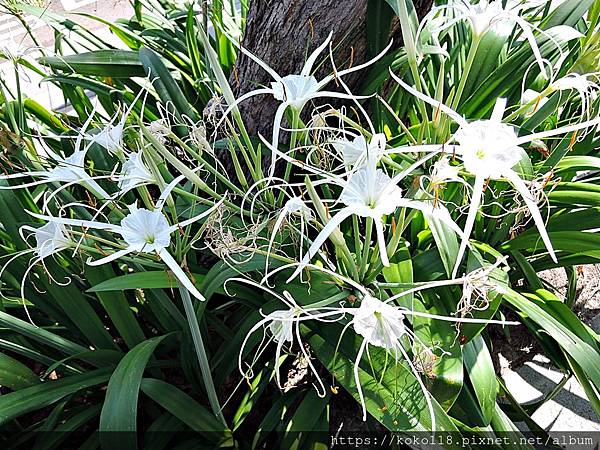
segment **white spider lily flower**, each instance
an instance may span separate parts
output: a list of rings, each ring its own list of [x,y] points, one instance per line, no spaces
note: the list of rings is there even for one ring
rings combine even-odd
[[[599,73],[591,74],[583,74],[571,73],[551,83],[549,89],[561,91],[574,90],[578,93],[581,103],[582,117],[587,115],[589,119],[590,104],[597,98],[597,93],[600,87],[596,82],[592,81],[592,77],[598,78],[600,74]]]
[[[40,227],[35,229],[34,234],[36,242],[35,253],[39,258],[46,258],[46,257],[70,247],[73,243],[64,224],[50,223],[50,222]]]
[[[201,301],[205,300],[168,250],[170,243],[170,235],[174,232],[191,224],[209,215],[223,203],[223,199],[203,213],[170,226],[162,210],[167,197],[171,191],[184,177],[180,175],[171,182],[163,192],[154,210],[139,208],[134,204],[129,206],[130,213],[118,225],[96,221],[63,218],[28,212],[34,217],[54,223],[96,230],[102,230],[120,235],[126,247],[98,260],[90,260],[86,263],[95,266],[111,262],[134,252],[147,253],[154,253],[165,263],[184,287],[193,295]]]
[[[164,144],[168,135],[170,134],[171,130],[170,131],[168,120],[164,118],[158,119],[151,122],[148,126],[148,130],[150,133],[159,143]]]
[[[383,302],[369,295],[363,298],[352,322],[354,331],[359,335],[363,336],[369,344],[391,350],[395,349],[399,344],[398,340],[406,334],[406,327],[404,323],[404,315],[399,308]]]
[[[542,4],[541,0],[526,1],[516,0],[509,0],[504,7],[502,0],[481,0],[474,5],[470,0],[456,0],[448,4],[433,8],[428,15],[432,17],[442,10],[451,10],[455,13],[449,18],[443,28],[447,28],[463,20],[467,20],[475,37],[479,39],[488,32],[492,32],[502,36],[508,36],[515,24],[520,27],[532,50],[536,60],[543,74],[545,74],[545,61],[542,56],[533,33],[534,26],[532,25],[520,15],[522,11]],[[546,31],[538,30],[546,35]]]
[[[391,46],[391,42],[382,52],[369,61],[351,68],[342,70],[327,76],[319,82],[311,73],[318,58],[331,42],[333,33],[331,31],[326,40],[310,54],[299,74],[289,74],[285,76],[280,75],[263,61],[246,49],[242,47],[234,40],[230,39],[237,48],[260,66],[272,77],[273,81],[270,88],[262,88],[251,91],[241,96],[227,108],[217,127],[223,122],[228,114],[242,102],[256,95],[269,94],[281,103],[277,109],[275,114],[271,144],[274,148],[278,148],[280,129],[285,112],[289,107],[298,114],[309,101],[319,98],[334,98],[355,100],[367,97],[353,95],[349,94],[323,90],[325,86],[336,78],[362,69],[371,65],[381,58]],[[272,155],[270,176],[273,176],[276,159],[276,154]]]
[[[368,158],[366,165],[352,174],[344,185],[339,200],[345,206],[332,217],[315,239],[298,267],[288,281],[295,277],[317,252],[327,239],[344,220],[352,215],[373,219],[376,232],[381,261],[384,266],[389,266],[384,229],[383,217],[392,214],[399,207],[416,209],[428,214],[434,213],[437,209],[426,203],[403,198],[401,188],[396,184],[399,177],[390,178],[383,170],[377,169],[375,160]],[[437,214],[437,218],[443,221],[452,229],[460,234],[461,230],[452,220],[449,215]]]
[[[96,143],[106,149],[110,154],[117,155],[123,151],[123,137],[125,122],[125,118],[124,118],[115,125],[111,123],[107,124],[99,133],[86,137],[92,143]]]
[[[431,173],[430,177],[430,183],[437,186],[444,184],[448,182],[460,182],[463,180],[458,176],[459,172],[459,167],[450,165],[449,156],[445,155],[433,164]]]
[[[5,270],[11,262],[26,254],[31,254],[35,255],[31,259],[21,279],[20,289],[21,299],[25,308],[26,313],[31,323],[33,322],[25,303],[25,285],[29,274],[38,263],[43,263],[44,259],[57,253],[73,246],[74,244],[65,226],[61,224],[47,223],[41,227],[36,228],[26,225],[20,226],[19,233],[23,241],[28,242],[28,238],[33,236],[35,240],[35,246],[29,249],[17,252],[9,258],[7,262],[0,268],[0,279]],[[50,273],[47,273],[49,277],[58,284],[61,284],[53,279]],[[31,233],[26,237],[25,232]]]
[[[336,321],[343,316],[343,312],[339,312],[337,308],[315,308],[299,306],[290,293],[284,290],[283,296],[264,285],[245,278],[234,277],[227,280],[224,287],[227,293],[227,284],[233,282],[241,282],[263,290],[283,303],[287,308],[274,311],[266,315],[250,329],[242,343],[238,357],[238,367],[241,375],[247,378],[251,376],[252,367],[265,348],[260,348],[255,353],[256,355],[248,369],[244,369],[243,361],[244,349],[251,336],[258,330],[262,328],[267,330],[271,333],[272,339],[276,344],[275,367],[276,378],[278,386],[283,389],[281,381],[279,360],[283,349],[286,344],[292,345],[295,340],[317,382],[314,386],[319,396],[324,398],[326,391],[318,372],[312,363],[310,355],[302,342],[300,330],[300,323],[307,320]],[[327,319],[333,316],[333,319]]]
[[[348,166],[358,167],[366,162],[370,158],[378,161],[381,156],[385,153],[386,139],[384,134],[374,134],[368,144],[364,135],[358,135],[351,140],[344,137],[336,139],[332,144],[335,150],[342,155],[344,163]]]
[[[298,215],[300,218],[300,249],[303,248],[305,222],[311,219],[313,215],[312,211],[300,197],[295,196],[288,199],[281,210],[276,220],[270,237],[265,260],[265,274],[268,273],[268,269],[271,252],[275,238],[286,218],[291,215]]]
[[[412,94],[444,112],[459,124],[459,129],[453,137],[457,141],[456,152],[463,160],[465,169],[475,176],[472,198],[456,263],[453,273],[454,279],[461,263],[483,194],[485,179],[490,178],[503,178],[509,181],[523,198],[537,227],[541,237],[553,261],[558,262],[538,207],[526,183],[513,168],[521,159],[525,153],[521,145],[537,140],[576,131],[599,125],[600,117],[576,124],[519,137],[514,128],[502,122],[507,100],[498,97],[490,119],[468,122],[455,111],[438,101],[416,90],[391,73],[392,77],[405,89]]]
[[[86,150],[77,150],[67,158],[50,152],[50,156],[55,162],[55,166],[47,170],[29,171],[0,176],[0,180],[12,180],[29,177],[34,178],[38,178],[38,180],[18,185],[8,185],[4,186],[0,185],[0,189],[8,190],[26,188],[42,184],[58,182],[56,183],[81,184],[87,188],[101,199],[108,199],[112,198],[85,170],[85,162]]]
[[[95,143],[105,148],[110,154],[118,156],[122,155],[124,152],[123,136],[125,131],[125,126],[127,119],[133,110],[133,107],[144,92],[142,89],[133,100],[127,110],[125,110],[120,121],[116,122],[118,111],[110,122],[96,134],[85,134],[84,138],[89,141],[88,147]]]
[[[513,325],[519,323],[493,320],[442,316],[411,310],[391,304],[394,299],[408,294],[408,290],[384,302],[366,293],[361,300],[359,308],[343,308],[344,312],[354,316],[347,326],[351,325],[356,333],[364,338],[358,351],[354,366],[354,377],[363,411],[363,420],[366,420],[367,411],[359,375],[359,364],[368,345],[379,347],[391,352],[397,361],[402,357],[406,362],[417,381],[426,400],[432,424],[432,431],[436,431],[436,421],[431,396],[424,384],[418,372],[403,346],[407,343],[419,343],[422,347],[426,347],[409,327],[404,322],[406,316],[414,316],[459,323],[500,323],[504,325]],[[420,290],[439,285],[443,285],[443,282],[433,282],[414,290]]]
[[[118,185],[121,193],[125,193],[138,186],[145,184],[154,183],[156,182],[155,178],[145,164],[141,153],[132,152],[134,153],[129,154],[122,166],[121,172],[117,177]]]
[[[351,140],[345,137],[335,139],[332,143],[333,148],[342,156],[344,162],[347,166],[351,166],[355,164],[367,150],[367,145],[366,138],[362,135],[358,135]]]

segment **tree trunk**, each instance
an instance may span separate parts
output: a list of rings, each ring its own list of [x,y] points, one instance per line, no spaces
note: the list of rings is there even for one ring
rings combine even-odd
[[[362,63],[368,59],[366,18],[368,4],[386,0],[251,0],[242,45],[261,59],[282,76],[299,73],[308,54],[324,41],[333,30],[332,46],[334,50],[334,59],[337,68],[344,68]],[[266,136],[270,135],[275,110],[279,104],[272,96],[262,95],[250,99],[240,107],[247,127],[250,134],[261,133]],[[267,73],[257,64],[241,53],[230,78],[230,83],[238,96],[258,87],[268,85],[272,81]],[[352,92],[357,92],[368,70],[355,72],[343,78]],[[412,0],[420,18],[431,8],[433,0]],[[401,33],[397,24],[392,24],[390,38],[394,38],[394,48],[402,45]],[[317,80],[332,72],[331,64],[327,61],[316,73]]]

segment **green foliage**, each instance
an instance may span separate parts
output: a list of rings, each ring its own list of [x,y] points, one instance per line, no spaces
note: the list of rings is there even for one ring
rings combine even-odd
[[[303,275],[308,283],[287,280],[294,257],[294,223],[281,227],[268,260],[265,250],[276,220],[273,214],[247,234],[246,225],[256,219],[241,199],[263,175],[262,156],[270,151],[254,136],[249,136],[237,107],[223,125],[229,130],[212,144],[207,134],[218,120],[220,102],[235,102],[228,80],[238,51],[227,35],[241,35],[248,7],[244,0],[237,14],[219,0],[207,10],[179,9],[169,1],[135,0],[133,17],[107,24],[128,50],[115,49],[69,18],[28,5],[11,5],[12,11],[37,15],[56,30],[56,54],[34,60],[25,55],[14,61],[17,76],[35,72],[61,90],[73,113],[49,111],[0,78],[0,139],[4,172],[40,170],[45,158],[36,148],[40,140],[52,151],[72,153],[77,134],[90,116],[94,127],[131,109],[124,140],[133,150],[142,149],[161,192],[177,172],[186,175],[185,184],[167,198],[165,210],[173,217],[192,218],[224,195],[229,214],[174,233],[172,245],[176,258],[207,301],[192,303],[173,275],[156,257],[132,255],[95,268],[68,249],[32,266],[29,260],[20,227],[43,225],[26,211],[40,213],[49,193],[89,220],[94,202],[82,185],[60,190],[57,183],[17,190],[0,190],[0,253],[2,257],[0,321],[0,443],[16,440],[22,448],[57,448],[72,435],[82,440],[81,448],[262,448],[320,448],[325,444],[305,431],[329,429],[333,397],[344,390],[360,402],[360,388],[370,419],[389,430],[405,432],[430,430],[434,422],[420,380],[429,392],[437,430],[462,432],[518,430],[515,421],[523,421],[538,434],[530,406],[500,399],[511,396],[495,373],[490,354],[494,337],[487,324],[445,322],[422,316],[405,316],[416,338],[402,342],[409,359],[372,347],[356,362],[363,339],[345,328],[351,320],[303,322],[298,329],[317,369],[291,388],[277,389],[277,370],[286,383],[289,369],[307,361],[297,342],[273,360],[276,343],[250,331],[266,315],[284,306],[279,296],[229,279],[245,276],[260,283],[265,269],[279,272],[272,280],[276,293],[289,292],[300,306],[352,306],[360,292],[335,275],[308,269]],[[584,137],[567,134],[527,149],[518,171],[527,180],[536,182],[558,264],[544,252],[539,233],[513,195],[496,195],[508,188],[505,180],[493,180],[487,185],[482,210],[476,215],[465,272],[489,267],[502,255],[509,257],[510,272],[496,269],[491,273],[494,288],[475,298],[486,306],[466,311],[468,317],[487,320],[515,314],[567,379],[575,376],[600,416],[600,338],[573,313],[577,266],[600,261],[600,229],[599,134],[595,128]],[[488,118],[498,96],[509,98],[509,116],[521,134],[557,128],[565,119],[580,116],[581,98],[569,92],[557,92],[541,77],[532,48],[517,30],[505,36],[488,33],[474,47],[465,22],[440,31],[438,49],[423,37],[410,0],[369,1],[367,22],[369,55],[376,55],[386,45],[393,14],[397,14],[405,46],[392,51],[367,71],[361,90],[380,94],[362,102],[373,113],[375,130],[394,144],[446,142],[456,128],[448,117],[390,82],[389,69],[470,119]],[[450,277],[461,242],[442,220],[402,207],[386,219],[394,232],[386,244],[391,264],[384,268],[370,239],[373,224],[347,221],[334,231],[324,249],[339,270],[384,299]],[[543,58],[558,61],[557,40],[564,54],[564,71],[593,64],[598,51],[598,1],[564,1],[555,11],[537,10],[535,39]],[[395,304],[424,314],[462,318],[464,294],[459,285],[447,285],[400,296]],[[309,218],[315,229],[322,230],[339,195],[339,187],[317,184],[297,173],[294,181],[305,182],[317,216]],[[565,302],[544,288],[538,272],[550,268],[565,268],[572,282]],[[453,183],[435,193],[461,225],[465,190]],[[108,179],[117,160],[96,144],[89,146],[91,172]],[[157,201],[156,187],[141,186],[123,195],[121,206],[136,201],[150,208]],[[86,233],[79,233],[86,256],[105,257],[107,237],[99,232],[90,243]],[[403,171],[419,158],[414,152],[389,156],[389,167]],[[212,149],[220,149],[232,159],[237,180],[229,180]],[[162,117],[174,128],[164,142],[148,129]],[[402,189],[418,199],[431,195],[427,185],[403,183]],[[540,92],[534,105],[521,104],[521,83]],[[584,36],[567,40],[556,26],[576,27]],[[124,207],[101,212],[114,223],[122,219]],[[72,40],[87,50],[73,55],[62,55]],[[254,378],[238,373],[238,353],[244,366],[252,365]],[[58,437],[36,442],[40,430],[60,431]],[[277,193],[264,201],[280,212],[282,204]],[[311,385],[320,374],[325,390],[320,397]],[[360,114],[351,112],[346,127],[361,123]],[[96,95],[102,111],[91,109],[90,94]],[[429,162],[416,172],[425,178],[432,168]],[[311,154],[295,154],[312,165]],[[597,117],[598,99],[588,106]],[[298,141],[310,139],[307,133],[298,133]],[[258,240],[259,252],[248,251]],[[104,21],[85,13],[87,20]]]

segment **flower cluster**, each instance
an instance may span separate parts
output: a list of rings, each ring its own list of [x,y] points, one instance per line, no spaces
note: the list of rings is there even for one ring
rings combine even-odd
[[[398,135],[387,126],[376,128],[362,100],[386,101],[352,93],[346,84],[347,75],[380,62],[392,45],[369,61],[317,79],[314,73],[327,49],[332,54],[332,34],[309,55],[300,73],[281,75],[232,39],[233,45],[259,65],[273,78],[271,84],[244,94],[224,108],[209,108],[207,124],[187,117],[179,124],[162,117],[146,124],[134,111],[142,92],[125,108],[119,109],[108,123],[93,129],[100,115],[95,107],[76,134],[42,139],[28,169],[0,177],[2,190],[49,185],[41,207],[27,213],[38,222],[21,227],[25,242],[34,235],[36,244],[8,260],[32,253],[30,268],[67,250],[88,256],[87,264],[94,266],[119,261],[133,270],[143,266],[168,268],[182,288],[203,302],[204,297],[187,270],[188,256],[197,241],[240,273],[225,280],[225,293],[234,297],[230,284],[245,284],[270,300],[269,308],[261,309],[262,318],[247,332],[238,356],[241,376],[250,378],[253,366],[270,343],[274,343],[276,381],[281,388],[283,351],[300,353],[306,360],[317,391],[323,397],[326,391],[320,370],[303,339],[308,325],[339,327],[341,336],[351,332],[360,342],[353,359],[354,381],[366,421],[367,407],[360,375],[374,348],[408,369],[424,396],[432,430],[436,430],[436,404],[423,378],[430,371],[415,363],[423,353],[430,360],[442,359],[448,350],[421,338],[415,322],[453,322],[456,333],[466,323],[510,325],[515,323],[493,318],[496,311],[488,311],[492,296],[503,294],[507,284],[496,275],[507,267],[503,254],[476,241],[478,216],[480,227],[485,229],[488,189],[499,196],[512,188],[523,201],[545,249],[536,254],[556,263],[561,255],[547,232],[540,201],[544,188],[521,168],[531,162],[529,144],[599,126],[600,119],[590,113],[597,84],[591,74],[568,74],[559,78],[565,42],[578,36],[573,32],[564,40],[551,30],[542,31],[527,21],[525,11],[536,10],[540,2],[481,1],[477,4],[458,0],[433,9],[415,33],[421,52],[443,59],[449,57],[442,45],[444,32],[465,22],[471,33],[473,56],[485,34],[494,33],[505,39],[515,27],[520,30],[546,88],[530,95],[513,108],[508,97],[495,97],[477,117],[465,117],[460,107],[468,72],[463,75],[451,103],[423,90],[419,78],[410,83],[390,69],[392,86],[414,107],[407,115],[424,114],[417,133],[401,124]],[[270,137],[257,146],[232,132],[230,118],[238,115],[238,105],[256,95],[271,95],[278,103]],[[543,98],[562,91],[577,91],[581,105],[581,119],[561,126],[525,130],[519,120],[532,116]],[[402,253],[420,252],[429,247],[436,270],[398,281],[388,274],[401,272]],[[316,107],[309,124],[302,123],[312,102],[327,99],[351,103],[355,117],[331,106],[324,114]],[[452,311],[433,309],[424,297],[443,287],[452,294]],[[240,184],[229,179],[212,137],[229,150]],[[255,359],[245,362],[245,349],[259,330],[264,334]],[[320,286],[312,277],[339,291],[332,298],[319,298]],[[113,164],[112,170],[97,169],[91,150]],[[558,53],[552,60],[537,44],[544,37]],[[272,154],[265,174],[260,154]],[[241,161],[245,161],[253,182],[247,183]],[[87,199],[73,201],[72,192]],[[409,228],[416,222],[421,227],[415,232]],[[294,290],[309,293],[302,299]],[[20,294],[25,301],[24,280]],[[284,128],[286,113],[290,127]]]

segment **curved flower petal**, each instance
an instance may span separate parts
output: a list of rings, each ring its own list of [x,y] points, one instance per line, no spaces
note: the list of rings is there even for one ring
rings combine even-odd
[[[441,102],[434,99],[422,93],[405,83],[397,76],[390,70],[390,74],[394,80],[400,84],[403,88],[418,98],[424,101],[434,107],[445,113],[461,126],[467,125],[467,121],[459,114],[451,108],[445,105]]]
[[[179,228],[182,228],[191,224],[203,218],[208,216],[221,206],[225,200],[223,197],[219,202],[215,203],[215,204],[205,211],[193,217],[178,223],[169,227],[169,233],[173,232]]]
[[[162,261],[167,265],[174,275],[183,286],[195,297],[201,301],[205,301],[205,297],[200,293],[179,265],[166,249],[159,249],[157,252]]]
[[[355,212],[355,208],[351,207],[347,207],[340,210],[337,214],[332,217],[315,239],[299,265],[292,275],[288,278],[287,282],[289,282],[297,276],[302,271],[306,264],[310,262],[311,258],[317,253],[319,249],[340,223]]]
[[[384,233],[383,224],[380,220],[375,220],[374,223],[376,231],[381,261],[385,267],[389,267],[390,263],[387,253],[387,249],[385,237]]]
[[[78,219],[71,219],[59,217],[40,214],[25,210],[29,214],[33,217],[51,222],[60,223],[66,225],[76,226],[84,228],[94,229],[99,230],[104,230],[116,232],[120,232],[122,228],[121,226],[112,224]]]
[[[308,76],[311,74],[312,68],[318,57],[329,44],[331,42],[333,31],[330,31],[329,35],[322,44],[315,49],[307,59],[305,63],[301,72],[301,75]]]
[[[600,125],[600,117],[594,119],[586,121],[580,123],[557,128],[520,137],[517,139],[516,144],[517,145],[525,144],[534,140],[542,139],[559,135],[595,126]]]
[[[267,88],[263,88],[257,89],[244,94],[238,98],[231,104],[228,107],[224,112],[220,119],[215,128],[218,129],[222,124],[228,115],[244,101],[254,96],[264,94],[273,94],[273,89]]]
[[[457,273],[463,258],[469,239],[483,194],[483,189],[485,180],[481,175],[476,175],[471,199],[471,203],[469,208],[462,239],[459,249],[454,269],[453,268],[452,279],[456,278]]]
[[[118,251],[100,259],[94,260],[88,259],[87,264],[91,266],[97,266],[105,264],[111,262],[129,254],[133,252],[133,249],[127,248]]]
[[[525,183],[521,179],[515,171],[511,170],[504,170],[502,173],[505,178],[508,179],[521,195],[527,206],[543,241],[553,261],[557,263],[557,258],[547,232],[545,228],[545,224],[538,207]]]

